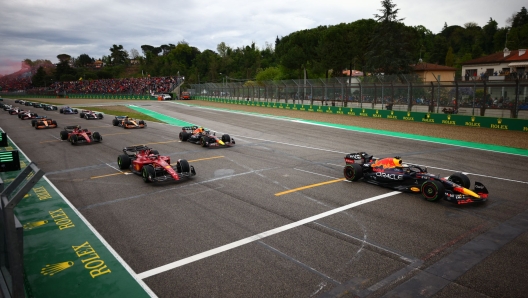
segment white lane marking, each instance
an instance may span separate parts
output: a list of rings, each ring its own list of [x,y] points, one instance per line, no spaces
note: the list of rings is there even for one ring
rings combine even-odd
[[[270,230],[222,246],[191,256],[172,263],[167,264],[138,274],[139,278],[143,279],[171,270],[202,259],[227,251],[264,238],[270,236],[295,228],[331,215],[368,203],[402,193],[398,191],[394,191],[389,193],[373,197],[356,202],[331,210],[322,213],[317,215]]]
[[[481,177],[490,178],[494,179],[507,181],[525,184],[528,184],[528,182],[504,178],[486,175],[479,174],[468,172],[461,172],[468,175],[478,176]],[[458,172],[456,170],[452,170],[443,168],[429,166],[416,164],[419,166],[422,166],[430,168],[448,171],[454,172]]]
[[[344,154],[348,154],[348,152],[344,152],[331,150],[327,149],[312,147],[294,144],[283,142],[274,141],[265,139],[255,138],[246,136],[236,135],[232,135],[232,136],[245,138],[252,139],[260,141],[269,142],[279,144],[286,145],[290,146],[303,148],[316,150],[329,152],[336,153]]]
[[[300,169],[296,168],[293,169],[295,170],[303,172],[312,174],[325,177],[333,179],[339,179],[341,178],[336,178],[332,176],[326,175],[319,173],[314,172]]]
[[[125,175],[129,175],[134,173],[131,172],[126,172],[122,171],[119,169],[107,163],[105,163],[105,164],[113,169],[114,169],[119,172]]]

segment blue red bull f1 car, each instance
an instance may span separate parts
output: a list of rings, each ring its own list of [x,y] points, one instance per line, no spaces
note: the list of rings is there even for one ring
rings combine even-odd
[[[403,163],[400,157],[388,158],[376,158],[364,152],[346,154],[345,159],[344,176],[349,181],[357,181],[362,180],[366,182],[404,192],[419,193],[428,201],[436,201],[443,199],[458,204],[464,204],[487,201],[488,195],[488,191],[484,185],[479,182],[475,182],[474,189],[470,189],[471,181],[465,174],[458,172],[453,174],[446,178],[431,174],[427,172],[427,168],[416,165]]]

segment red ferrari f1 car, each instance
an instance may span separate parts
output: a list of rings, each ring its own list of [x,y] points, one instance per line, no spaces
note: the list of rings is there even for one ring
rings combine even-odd
[[[170,156],[161,156],[158,151],[143,145],[126,147],[123,150],[124,154],[118,156],[117,162],[119,167],[121,170],[130,169],[130,171],[141,176],[146,183],[168,181],[179,181],[196,175],[195,168],[184,159],[179,159],[175,166],[170,165]]]
[[[66,126],[63,131],[60,132],[60,136],[61,140],[67,140],[73,145],[81,143],[91,143],[98,142],[98,143],[102,141],[102,137],[99,132],[91,132],[87,129],[83,129],[79,125],[75,126]]]
[[[463,173],[454,173],[447,178],[442,177],[428,173],[427,168],[416,165],[403,163],[400,157],[388,158],[376,158],[364,152],[346,154],[345,158],[344,177],[350,181],[357,181],[361,179],[369,183],[386,187],[401,191],[415,193],[421,193],[424,198],[429,201],[436,201],[442,199],[458,204],[463,204],[486,201],[488,196],[488,191],[482,183],[476,182],[473,190],[470,190],[470,179]]]
[[[182,127],[182,130],[179,134],[179,138],[181,142],[185,141],[190,142],[195,144],[199,144],[204,147],[230,147],[235,144],[235,140],[227,134],[223,134],[220,138],[216,136],[216,132],[212,132],[201,127],[195,126],[191,126],[187,127]]]

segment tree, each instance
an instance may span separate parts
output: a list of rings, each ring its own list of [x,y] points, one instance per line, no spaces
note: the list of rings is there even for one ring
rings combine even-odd
[[[528,24],[528,12],[526,8],[524,7],[522,7],[520,12],[517,13],[513,18],[511,27],[514,28],[522,27],[527,24]]]
[[[369,42],[368,52],[366,53],[367,59],[367,70],[376,73],[383,73],[387,75],[405,73],[412,73],[411,65],[415,63],[412,58],[411,54],[413,51],[412,44],[417,38],[409,28],[405,27],[401,22],[404,18],[398,18],[397,14],[400,9],[395,9],[396,5],[390,0],[383,0],[381,10],[382,14],[376,16],[378,25],[376,27],[373,36]]]
[[[154,51],[154,47],[150,45],[142,45],[141,48],[143,52],[143,54],[146,58],[147,57],[147,53],[153,53]]]
[[[61,54],[57,55],[57,60],[58,58],[60,62],[67,61],[69,61],[71,58],[71,56],[67,54]]]
[[[454,56],[452,47],[449,47],[448,51],[446,55],[445,61],[445,65],[448,66],[452,67],[454,66],[454,62],[455,58]]]
[[[130,51],[130,57],[133,59],[137,59],[139,56],[139,52],[134,48],[133,47]]]
[[[32,78],[32,84],[35,86],[40,87],[44,87],[46,83],[45,78],[46,80],[46,73],[43,67],[41,65],[37,70],[35,74]]]
[[[128,53],[124,50],[122,45],[118,46],[114,44],[112,48],[110,48],[110,52],[111,52],[110,56],[112,64],[117,65],[126,64],[128,61]]]
[[[90,58],[90,56],[86,54],[81,54],[75,61],[75,66],[80,67],[84,67],[94,62],[94,59],[92,58]]]

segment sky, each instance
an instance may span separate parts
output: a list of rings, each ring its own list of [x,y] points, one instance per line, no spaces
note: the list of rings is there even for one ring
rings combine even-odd
[[[381,1],[333,0],[269,0],[265,1],[219,0],[215,1],[195,0],[151,0],[147,1],[129,0],[90,0],[76,1],[42,0],[3,1],[0,11],[0,75],[10,74],[20,69],[23,59],[45,59],[58,63],[57,54],[67,54],[75,58],[84,53],[95,59],[110,55],[110,49],[114,44],[121,45],[129,52],[134,48],[142,56],[141,45],[159,46],[163,44],[175,44],[184,41],[202,51],[209,49],[215,51],[219,43],[225,42],[231,49],[253,44],[262,49],[268,44],[273,46],[276,38],[286,36],[296,31],[372,18],[382,9]],[[527,6],[525,1],[515,0],[498,1],[494,0],[464,1],[454,0],[393,0],[399,16],[407,26],[424,26],[435,34],[439,33],[445,24],[462,26],[471,21],[482,27],[492,18],[501,27],[509,26],[506,20]]]

